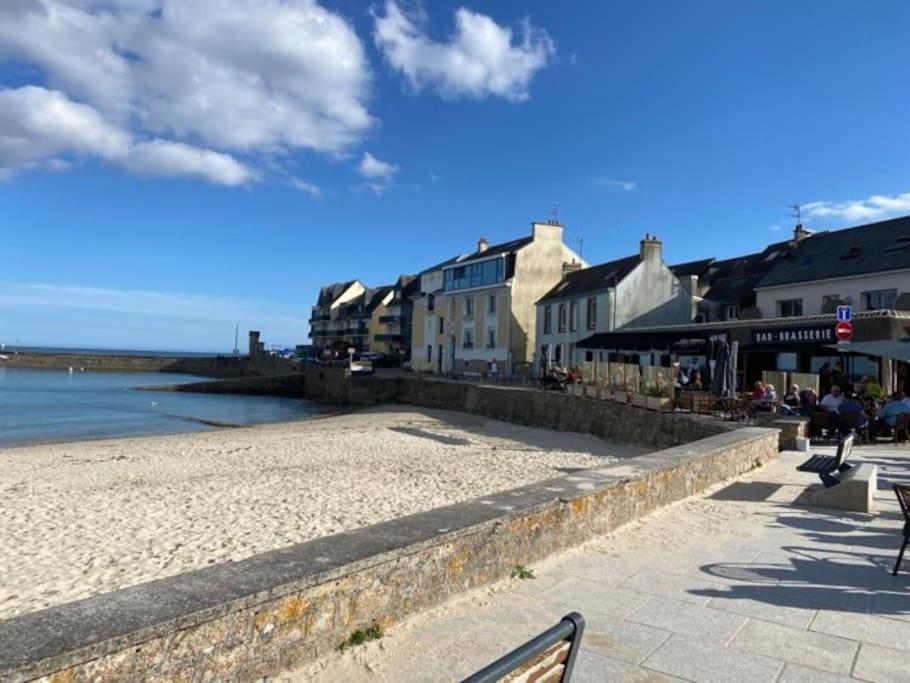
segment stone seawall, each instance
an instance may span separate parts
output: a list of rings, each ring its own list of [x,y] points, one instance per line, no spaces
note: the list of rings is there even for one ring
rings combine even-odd
[[[301,370],[301,365],[279,357],[265,355],[252,357],[242,356],[223,356],[179,358],[78,354],[48,354],[22,353],[10,356],[0,367],[51,369],[83,368],[92,371],[139,372],[163,372],[187,374],[213,378],[259,376],[296,373]]]
[[[657,448],[667,448],[729,431],[737,426],[700,416],[661,413],[614,402],[552,392],[412,377],[385,377],[381,376],[351,377],[341,368],[309,367],[303,374],[193,383],[150,388],[158,390],[281,396],[328,402],[345,405],[366,405],[395,402],[417,406],[455,410],[525,425],[561,431],[586,433],[605,439]]]
[[[303,663],[335,648],[355,630],[377,623],[387,626],[458,593],[506,577],[516,564],[527,564],[590,539],[772,460],[777,454],[777,431],[746,427],[600,468],[576,473],[505,492],[277,550],[243,560],[163,579],[10,619],[0,622],[0,680],[17,682],[37,679],[73,683],[101,680],[186,681],[256,679]]]

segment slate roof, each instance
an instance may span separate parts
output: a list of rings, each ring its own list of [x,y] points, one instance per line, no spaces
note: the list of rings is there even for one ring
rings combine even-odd
[[[334,301],[356,282],[356,280],[340,283],[334,283],[330,285],[322,287],[319,294],[317,305],[321,307],[330,307]]]
[[[792,248],[790,242],[785,241],[770,244],[761,252],[715,262],[710,266],[709,287],[703,299],[726,304],[735,304],[743,308],[754,304],[755,288],[759,282],[763,280],[773,267],[789,254]]]
[[[714,257],[698,260],[675,265],[669,267],[677,278],[688,277],[694,275],[701,277],[705,275],[711,265],[716,262]]]
[[[466,263],[496,255],[515,251],[529,244],[533,241],[533,235],[494,245],[490,245],[484,251],[476,251],[462,258],[461,263]]]
[[[340,308],[339,317],[344,318],[360,312],[360,307],[363,306],[363,313],[368,314],[381,304],[382,299],[394,288],[390,285],[373,288],[369,288],[359,295],[347,302]]]
[[[639,254],[582,269],[568,274],[555,286],[537,302],[579,296],[586,293],[602,291],[624,279],[641,261]]]
[[[759,287],[781,285],[910,268],[910,216],[897,218],[840,230],[815,233],[802,241],[787,259],[777,262],[772,270],[758,283]]]

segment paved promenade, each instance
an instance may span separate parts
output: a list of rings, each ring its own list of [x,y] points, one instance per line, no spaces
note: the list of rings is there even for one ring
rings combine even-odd
[[[910,482],[910,448],[887,445],[854,449],[859,459],[879,464],[878,512],[871,516],[807,508],[804,492],[814,477],[793,471],[806,455],[787,451],[778,462],[700,496],[669,507],[614,534],[534,566],[535,580],[510,580],[464,596],[391,628],[383,639],[345,653],[328,655],[321,662],[283,676],[283,681],[454,681],[483,666],[574,610],[584,613],[588,623],[575,681],[591,681],[845,681],[910,681],[910,557],[898,578],[890,574],[900,543],[901,515],[890,487],[892,482]]]

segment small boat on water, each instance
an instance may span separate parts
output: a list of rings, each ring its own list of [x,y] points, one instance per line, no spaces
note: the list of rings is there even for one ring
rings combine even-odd
[[[0,354],[0,362],[7,361],[9,360],[9,356],[7,355]]]

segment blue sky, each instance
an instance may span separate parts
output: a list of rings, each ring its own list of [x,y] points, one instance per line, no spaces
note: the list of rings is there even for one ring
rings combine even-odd
[[[785,236],[792,226],[785,204],[802,203],[809,227],[834,228],[910,213],[910,5],[906,2],[597,2],[349,3],[308,0],[32,0],[0,6],[0,343],[229,351],[235,326],[260,328],[270,344],[306,342],[308,312],[320,284],[357,277],[374,286],[472,248],[481,235],[500,242],[523,234],[558,201],[569,244],[582,234],[586,261],[599,262],[633,253],[645,231],[662,237],[668,262],[747,253]]]

